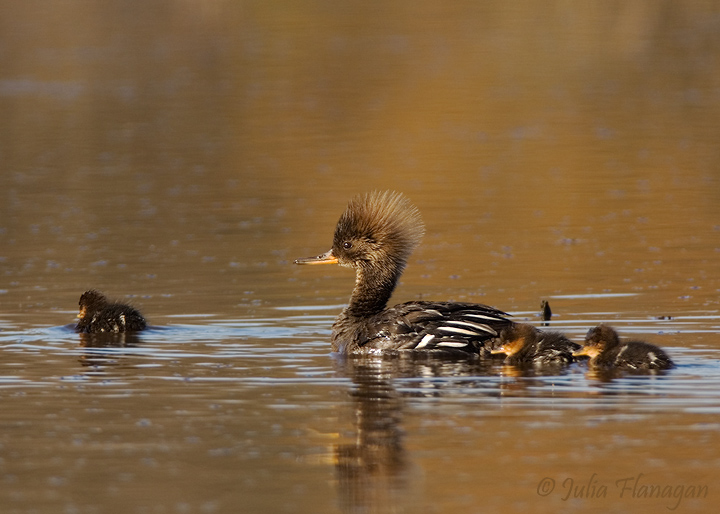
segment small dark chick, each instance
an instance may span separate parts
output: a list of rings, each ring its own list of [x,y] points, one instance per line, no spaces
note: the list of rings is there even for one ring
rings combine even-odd
[[[495,354],[506,354],[505,363],[511,365],[531,364],[536,365],[550,365],[567,364],[573,361],[573,352],[581,347],[558,332],[542,331],[531,325],[517,323],[503,329],[500,334],[499,346],[491,352]]]
[[[657,370],[668,369],[674,367],[674,363],[661,348],[643,341],[629,341],[621,342],[618,333],[610,326],[603,323],[589,330],[583,347],[573,353],[574,356],[590,356],[589,366],[595,368],[606,368]]]
[[[147,324],[143,316],[134,308],[125,304],[110,301],[101,293],[95,290],[89,290],[82,294],[79,301],[79,307],[78,322],[75,329],[81,333],[119,333],[145,330]]]

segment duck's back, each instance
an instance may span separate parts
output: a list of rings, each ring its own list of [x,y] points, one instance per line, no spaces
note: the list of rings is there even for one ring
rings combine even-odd
[[[485,355],[489,355],[490,343],[502,329],[512,323],[506,318],[507,314],[497,309],[482,304],[447,302],[414,301],[398,305],[369,317],[354,317],[344,310],[333,326],[333,351],[350,353],[395,350],[433,350],[456,353],[460,352]]]
[[[582,346],[569,340],[564,334],[557,332],[544,332],[542,338],[539,342],[534,357],[533,362],[537,364],[567,364],[573,361],[572,353]]]
[[[580,348],[580,345],[571,341],[563,334],[559,332],[549,331],[539,331],[539,340],[528,345],[515,355],[508,357],[505,361],[506,364],[518,365],[562,365],[567,364],[573,361],[572,352]]]
[[[127,305],[119,304],[111,304],[96,313],[89,320],[81,320],[77,327],[77,332],[94,333],[103,333],[101,332],[115,333],[130,332],[144,330],[146,327],[146,321],[142,315],[135,309]]]
[[[596,365],[611,367],[630,369],[668,369],[673,367],[674,363],[662,349],[652,344],[641,341],[626,341],[599,356]]]

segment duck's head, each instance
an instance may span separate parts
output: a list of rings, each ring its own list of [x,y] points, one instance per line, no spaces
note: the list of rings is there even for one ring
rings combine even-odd
[[[504,354],[508,356],[512,356],[518,353],[527,345],[534,343],[537,337],[537,329],[532,325],[520,323],[515,323],[503,329],[500,334],[499,346],[491,351],[492,354]]]
[[[83,319],[104,308],[108,303],[107,297],[97,290],[89,290],[81,295],[79,302],[79,311],[78,318]]]
[[[606,350],[619,344],[619,337],[616,331],[608,325],[601,324],[588,331],[583,347],[573,352],[573,356],[588,356],[591,358],[598,356]]]
[[[372,269],[401,272],[411,253],[419,243],[424,233],[424,226],[419,212],[403,194],[386,191],[361,195],[352,199],[338,221],[331,250],[319,256],[295,260],[295,264],[324,264],[335,263],[360,270]]]

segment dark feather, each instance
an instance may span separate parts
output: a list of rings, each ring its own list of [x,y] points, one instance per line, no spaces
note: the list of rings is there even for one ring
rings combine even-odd
[[[76,331],[82,333],[99,333],[106,332],[115,333],[139,331],[146,329],[146,321],[139,311],[128,305],[116,302],[109,302],[103,294],[95,290],[89,290],[82,294],[79,303],[80,309],[79,320],[76,326]]]

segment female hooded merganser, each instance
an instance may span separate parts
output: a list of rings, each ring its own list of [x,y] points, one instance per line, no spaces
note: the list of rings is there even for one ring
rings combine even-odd
[[[518,323],[501,330],[498,348],[492,350],[492,354],[506,354],[505,364],[515,365],[532,363],[536,365],[557,364],[567,364],[573,361],[573,352],[579,349],[580,345],[573,342],[559,332],[548,332],[542,331],[531,325]]]
[[[83,333],[95,333],[106,332],[115,333],[139,331],[146,328],[146,321],[140,313],[131,306],[115,302],[110,303],[103,294],[95,290],[89,290],[82,294],[79,301],[80,310],[78,316],[79,320],[76,326],[76,331]]]
[[[358,196],[351,200],[337,225],[331,250],[320,256],[295,260],[295,264],[326,264],[335,263],[356,269],[356,283],[348,305],[337,318],[333,326],[332,343],[333,351],[344,353],[378,352],[396,350],[438,350],[488,355],[490,351],[488,341],[496,337],[501,329],[511,324],[504,312],[482,304],[448,302],[412,301],[386,309],[387,303],[412,251],[419,243],[425,229],[419,212],[402,194],[386,191]]]
[[[641,341],[628,341],[621,343],[617,332],[611,326],[601,324],[589,330],[586,337],[584,346],[572,354],[576,356],[586,355],[590,357],[589,366],[597,368],[651,369],[667,369],[672,368],[674,364],[664,351],[657,346]]]

